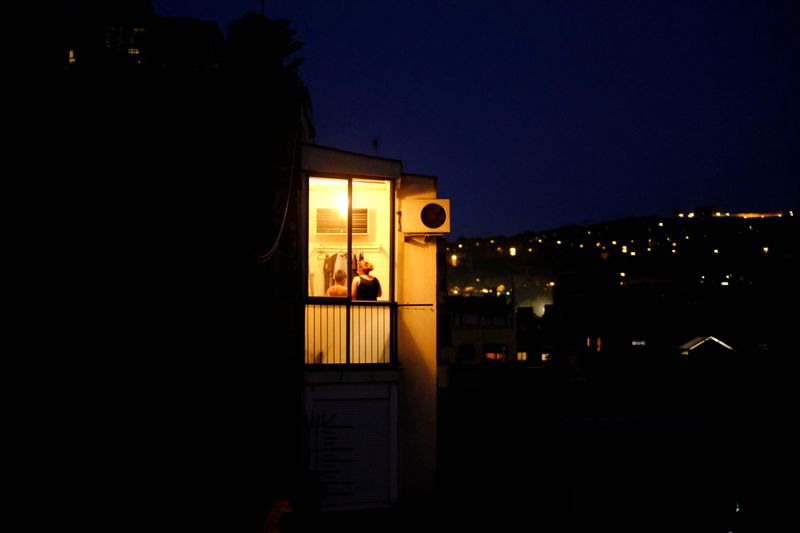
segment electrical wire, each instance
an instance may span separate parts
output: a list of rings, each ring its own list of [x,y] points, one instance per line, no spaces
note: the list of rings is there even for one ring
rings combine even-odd
[[[256,255],[259,262],[267,262],[273,257],[276,252],[284,230],[288,214],[295,172],[295,168],[296,154],[298,142],[298,131],[295,135],[290,168],[289,186],[287,192],[287,197],[280,227],[274,243],[267,253]]]

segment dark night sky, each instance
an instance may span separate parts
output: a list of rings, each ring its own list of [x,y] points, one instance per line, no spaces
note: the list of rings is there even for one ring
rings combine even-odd
[[[405,171],[439,176],[439,196],[452,199],[453,237],[506,234],[599,222],[634,215],[670,216],[673,207],[688,211],[702,205],[717,205],[724,211],[785,211],[800,206],[800,112],[796,95],[800,94],[800,4],[796,0],[588,1],[419,0],[393,1],[266,0],[266,16],[288,19],[305,45],[298,55],[307,58],[300,71],[311,92],[318,143],[373,155],[372,138],[380,139],[379,155],[403,160]],[[248,10],[260,10],[260,0],[211,1],[153,0],[158,15],[191,16],[218,21],[225,32],[228,23]]]

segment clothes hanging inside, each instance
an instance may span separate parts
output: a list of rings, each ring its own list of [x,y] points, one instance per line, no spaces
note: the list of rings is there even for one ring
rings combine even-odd
[[[347,254],[343,252],[332,254],[326,254],[323,267],[324,277],[324,290],[326,293],[328,288],[335,284],[335,274],[338,270],[347,271]]]
[[[358,253],[354,252],[352,256],[351,269],[351,274],[353,278],[358,275],[357,271],[358,267],[358,261],[364,260],[364,256],[363,252]]]

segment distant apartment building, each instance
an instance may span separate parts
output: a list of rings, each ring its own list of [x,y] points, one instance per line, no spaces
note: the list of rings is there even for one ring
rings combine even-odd
[[[463,364],[470,364],[486,362],[504,362],[517,360],[517,344],[513,304],[504,298],[491,297],[468,298],[448,297],[447,308],[449,312],[449,324],[452,347],[447,362]]]
[[[65,69],[90,70],[132,70],[136,71],[157,70],[188,72],[207,72],[219,66],[223,45],[223,36],[216,22],[192,18],[164,17],[156,16],[148,2],[124,2],[117,5],[112,2],[105,6],[75,6],[64,18],[58,39],[58,65]]]

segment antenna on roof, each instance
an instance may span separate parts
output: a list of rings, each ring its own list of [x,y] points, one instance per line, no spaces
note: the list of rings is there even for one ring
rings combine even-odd
[[[375,151],[375,155],[377,156],[378,155],[378,151],[380,144],[380,142],[377,136],[372,138],[371,144]]]

